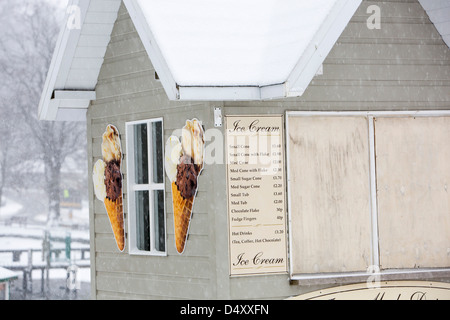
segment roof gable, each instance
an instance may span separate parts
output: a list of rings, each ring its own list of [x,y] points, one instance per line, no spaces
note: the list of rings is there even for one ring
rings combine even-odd
[[[302,95],[359,6],[362,0],[320,0],[316,2],[293,0],[278,1],[274,0],[251,0],[243,1],[230,0],[232,7],[219,0],[192,0],[187,7],[182,0],[123,0],[169,99],[174,100],[206,100],[210,101],[251,100],[264,100]],[[91,100],[95,100],[95,86],[122,0],[71,0],[69,6],[75,6],[81,10],[81,29],[64,27],[60,34],[39,107],[39,118],[45,120],[85,120],[86,111]],[[436,6],[435,1],[445,6],[450,0],[420,0],[428,12],[447,10]],[[70,21],[74,12],[68,10],[65,21]],[[434,13],[435,21],[443,21],[442,15]],[[250,23],[247,18],[254,15]]]
[[[302,95],[304,91],[360,4],[362,0],[332,0],[308,1],[288,0],[281,2],[273,0],[249,0],[244,2],[235,0],[227,2],[198,0],[194,1],[126,0],[124,2],[156,70],[171,100],[261,100]]]
[[[323,0],[309,1],[287,0],[282,2],[274,0],[185,1],[138,0],[133,2],[135,8],[141,10],[145,19],[142,23],[147,23],[152,31],[176,83],[182,86],[264,86],[285,82],[303,52],[311,41],[325,19],[338,1],[334,0]]]
[[[91,100],[95,100],[95,89],[104,57],[122,0],[70,0],[62,28],[58,37],[55,50],[41,97],[38,113],[40,120],[85,121],[86,110]]]

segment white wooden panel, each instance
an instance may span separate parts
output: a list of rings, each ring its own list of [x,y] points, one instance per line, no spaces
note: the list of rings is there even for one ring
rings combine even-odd
[[[90,69],[71,69],[69,73],[68,79],[67,82],[71,79],[75,79],[78,81],[85,81],[88,83],[92,84],[92,81],[94,81],[96,85],[97,80],[100,70],[100,68],[92,68]]]
[[[85,19],[85,23],[105,23],[107,24],[114,23],[117,17],[117,12],[88,12]]]
[[[121,4],[121,0],[92,0],[89,7],[89,11],[92,12],[113,12],[117,13],[119,10]]]
[[[111,33],[114,26],[114,24],[109,24],[95,23],[89,24],[87,23],[83,25],[81,32],[81,34],[90,35],[101,35],[110,36]]]
[[[79,47],[91,47],[89,46],[96,47],[106,47],[109,43],[110,39],[110,35],[90,35],[82,34],[80,37],[78,44]]]
[[[293,274],[336,272],[365,271],[371,261],[371,233],[368,123],[366,117],[299,117],[291,116],[288,120],[289,173],[291,234],[291,254]]]
[[[105,54],[106,50],[106,47],[77,47],[75,54],[75,58],[103,58]]]
[[[376,133],[376,150],[379,230],[380,262],[382,268],[396,268],[449,267],[450,261],[450,117],[412,117],[408,118],[378,118],[375,125]]]
[[[86,115],[87,109],[83,108],[79,109],[59,109],[56,117],[56,121],[61,121],[82,122],[86,121]]]
[[[88,69],[92,68],[97,69],[102,65],[104,59],[102,58],[74,58],[72,62],[72,64],[71,68],[74,69]]]

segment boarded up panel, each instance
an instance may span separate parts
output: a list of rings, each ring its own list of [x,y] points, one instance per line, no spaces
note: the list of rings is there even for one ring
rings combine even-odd
[[[289,117],[289,150],[291,238],[291,256],[294,274],[333,272],[365,271],[371,260],[371,240],[369,165],[369,148],[368,123],[366,117]]]
[[[376,120],[376,149],[379,229],[380,263],[382,268],[450,267],[450,118],[446,117],[432,118],[412,118],[380,118]]]

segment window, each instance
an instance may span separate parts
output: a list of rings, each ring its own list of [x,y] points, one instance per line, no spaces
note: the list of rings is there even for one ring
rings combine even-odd
[[[164,152],[163,147],[163,119],[153,119],[126,123],[127,147],[127,184],[128,192],[129,248],[130,254],[165,255],[166,249],[165,198],[163,156]]]
[[[382,279],[416,278],[421,275],[440,276],[450,271],[450,168],[450,112],[442,111],[418,112],[289,112],[287,118],[287,138],[290,257],[290,271],[292,280],[340,282],[366,280],[372,271],[379,271]]]

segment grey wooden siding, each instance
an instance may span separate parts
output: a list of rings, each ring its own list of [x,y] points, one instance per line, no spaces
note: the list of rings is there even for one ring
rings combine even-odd
[[[255,114],[283,114],[287,111],[295,110],[310,111],[413,110],[450,109],[450,50],[442,39],[420,4],[417,0],[389,0],[387,1],[363,1],[361,5],[326,59],[323,65],[323,75],[316,76],[302,97],[258,102],[223,102],[224,115]],[[260,279],[245,278],[239,279],[230,279],[230,291],[233,298],[243,298],[260,295],[282,295],[294,291],[292,287],[286,288],[287,280],[281,276],[270,277],[264,287],[256,285]],[[369,5],[378,5],[381,10],[381,30],[368,30],[366,21],[370,15],[366,13]],[[312,291],[307,286],[302,290]]]
[[[212,211],[206,193],[214,190],[213,171],[205,170],[200,178],[200,187],[196,201],[187,248],[183,256],[177,254],[174,245],[173,216],[172,203],[169,182],[166,187],[167,243],[168,257],[138,256],[129,255],[127,246],[123,254],[117,251],[109,221],[103,203],[95,199],[92,190],[90,192],[93,254],[92,293],[97,299],[149,298],[178,299],[189,298],[204,299],[215,295],[214,289],[214,243],[211,239],[214,231],[211,227]],[[123,150],[126,154],[125,122],[139,120],[164,116],[164,126],[165,140],[176,129],[182,128],[186,119],[196,117],[203,120],[205,127],[211,126],[208,103],[175,103],[168,101],[163,88],[154,78],[154,70],[130,18],[122,4],[112,35],[111,41],[108,47],[96,90],[98,99],[89,108],[88,114],[90,166],[101,157],[102,134],[108,124],[115,124],[120,131]],[[128,215],[127,208],[128,194],[126,184],[126,159],[123,164],[124,184],[124,211],[126,220]],[[125,219],[125,227],[127,232],[128,225]]]
[[[182,128],[185,120],[196,117],[203,121],[206,129],[213,127],[213,106],[222,106],[224,115],[251,114],[283,114],[288,110],[319,110],[328,111],[351,110],[407,110],[450,109],[450,52],[417,0],[392,0],[388,1],[364,1],[324,63],[324,74],[315,78],[302,97],[258,102],[169,102],[160,82],[154,80],[154,70],[130,18],[122,4],[97,85],[97,100],[88,109],[89,169],[101,155],[101,136],[108,123],[116,125],[122,134],[122,144],[125,152],[125,122],[164,116],[165,140],[176,129]],[[175,252],[170,186],[166,186],[167,241],[168,257],[130,256],[126,248],[124,253],[117,252],[106,212],[102,204],[95,197],[90,184],[92,281],[92,295],[99,299],[147,298],[178,299],[186,298],[201,299],[223,299],[282,298],[314,290],[319,287],[290,285],[288,275],[229,278],[228,271],[228,245],[225,165],[208,165],[200,178],[200,189],[195,205],[186,252],[181,257]],[[374,4],[381,6],[381,30],[369,30],[366,25],[368,6]],[[125,198],[125,218],[128,215]],[[124,184],[126,197],[126,169]]]

